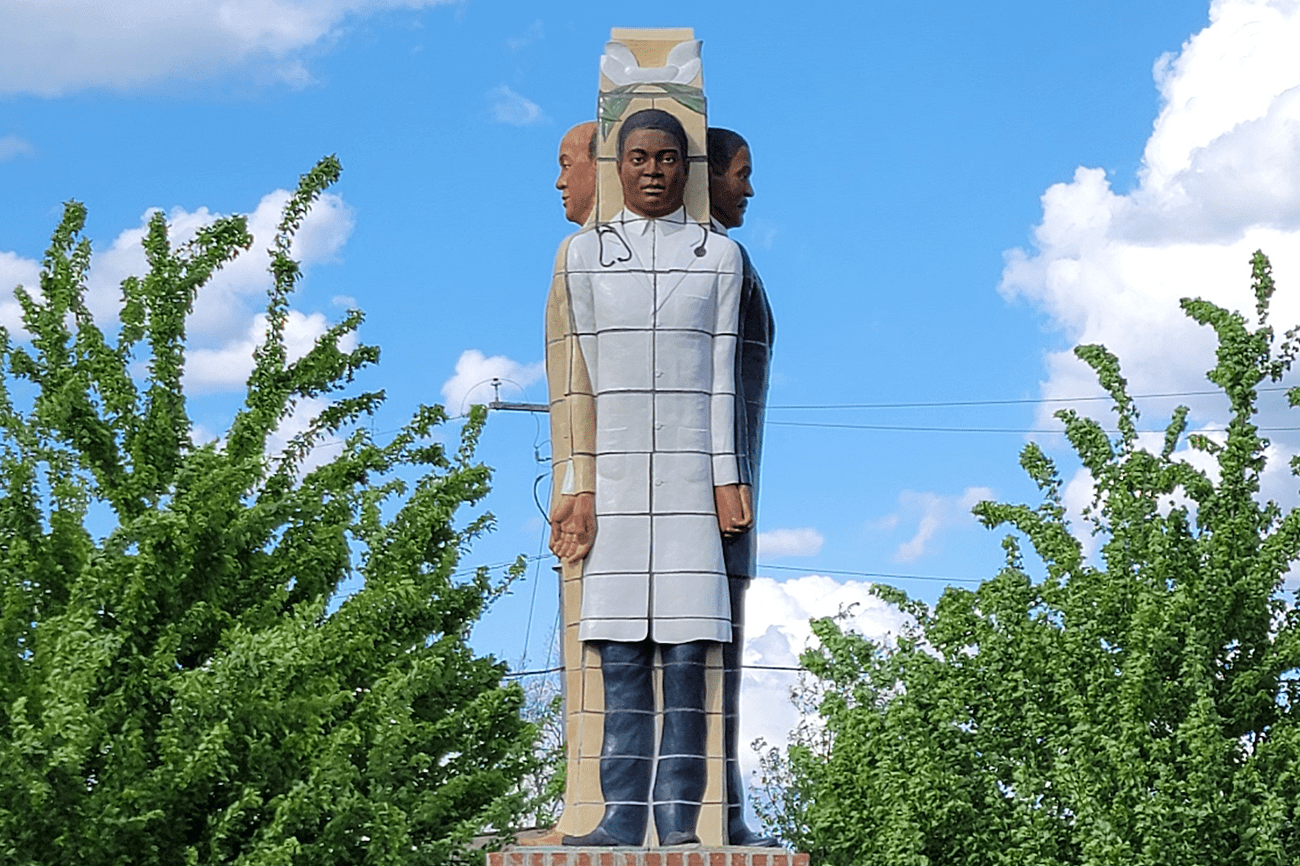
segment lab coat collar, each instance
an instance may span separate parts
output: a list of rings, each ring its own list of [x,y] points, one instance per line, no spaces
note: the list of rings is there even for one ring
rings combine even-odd
[[[644,236],[652,224],[658,224],[659,230],[665,234],[672,234],[686,227],[688,222],[684,205],[673,212],[661,218],[650,218],[636,214],[626,208],[622,209],[615,219],[629,235]]]

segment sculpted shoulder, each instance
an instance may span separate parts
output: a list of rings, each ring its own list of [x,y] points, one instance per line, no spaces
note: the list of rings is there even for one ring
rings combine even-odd
[[[710,252],[715,252],[718,257],[719,270],[733,270],[739,273],[743,271],[744,254],[740,245],[730,237],[711,231],[708,240]]]
[[[566,257],[569,262],[576,263],[583,263],[591,261],[597,257],[599,240],[597,234],[595,225],[589,225],[568,236],[560,244],[560,255]]]

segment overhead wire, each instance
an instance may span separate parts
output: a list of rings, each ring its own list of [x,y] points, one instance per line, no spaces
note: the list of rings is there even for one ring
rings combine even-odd
[[[996,406],[1062,404],[1112,400],[1108,394],[1075,397],[893,402],[871,403],[803,404],[770,405],[768,410],[815,411],[837,411],[957,408]],[[854,430],[881,432],[913,433],[1011,434],[1016,435],[1060,435],[1064,430],[1057,428],[990,427],[968,425],[958,426],[903,424],[878,424],[829,421],[808,421],[778,420],[769,418],[765,424],[772,426]],[[1218,390],[1160,392],[1130,395],[1132,400],[1209,396],[1223,394]],[[1261,432],[1298,432],[1300,426],[1258,427]],[[1290,390],[1291,386],[1258,387],[1257,392],[1277,392]],[[1140,429],[1137,433],[1164,434],[1166,429]],[[1114,435],[1121,431],[1107,428],[1106,433]]]
[[[518,671],[510,671],[503,675],[504,679],[520,678],[530,676],[538,676],[559,673],[565,670],[563,666],[552,666],[547,668]],[[742,664],[742,670],[759,670],[799,672],[808,670],[800,666],[751,664]]]
[[[864,430],[880,432],[947,433],[981,433],[1031,435],[1064,434],[1064,429],[968,427],[955,427],[912,425],[857,424],[852,423],[781,421],[767,420],[765,424],[771,426]],[[1262,427],[1256,428],[1261,432],[1298,432],[1300,427]],[[1135,431],[1140,434],[1163,434],[1168,432],[1164,429],[1144,429]],[[1106,429],[1103,431],[1114,436],[1120,432],[1116,429]]]
[[[994,406],[1064,404],[1112,400],[1107,394],[1075,397],[886,402],[872,403],[772,404],[767,409],[782,411],[843,411],[954,408]],[[877,432],[1047,435],[1063,433],[1060,429],[1015,428],[997,427],[865,424],[837,422],[769,420],[765,424],[775,426],[873,431]],[[759,563],[758,569],[856,577],[883,580],[928,581],[949,584],[979,584],[980,579],[790,566]],[[534,562],[534,583],[524,638],[523,659],[526,661],[536,603],[538,578],[550,516],[539,498],[539,485],[548,473],[543,472],[535,478],[532,491],[534,503],[544,518],[543,535],[536,555],[525,558],[525,562]],[[1222,394],[1220,390],[1162,392],[1130,395],[1132,400],[1212,396]],[[482,567],[491,569],[509,566],[517,559],[493,564],[456,569],[452,575],[468,573]],[[540,423],[534,415],[535,430],[534,453],[539,464],[547,461],[540,454]],[[559,672],[562,668],[548,667],[542,670],[514,672],[508,675],[514,677]],[[1298,432],[1300,427],[1261,427],[1259,432]],[[317,448],[343,445],[346,440],[339,438],[315,443]],[[1260,386],[1256,392],[1277,392],[1290,390],[1291,386]],[[376,432],[371,417],[371,437],[398,433],[402,427]],[[796,671],[802,668],[752,665],[747,668]],[[1137,430],[1141,433],[1164,434],[1165,429]],[[1107,430],[1107,434],[1116,434],[1117,430]],[[463,412],[454,418],[468,417]],[[491,382],[486,379],[475,386]],[[548,648],[548,663],[552,653]]]
[[[981,584],[981,579],[931,575],[919,575],[847,570],[774,565],[760,562],[756,565],[759,570],[774,570],[802,572],[809,575],[835,575],[904,580],[928,581],[946,583]]]
[[[995,399],[975,400],[896,402],[884,403],[799,404],[769,405],[768,410],[825,410],[850,409],[940,408],[977,406],[1026,405],[1057,403],[1067,403],[1111,400],[1110,395],[1091,395],[1075,397]],[[1129,395],[1132,400],[1221,395],[1222,390],[1209,390],[1170,392]],[[1265,386],[1256,389],[1257,392],[1273,392],[1290,390],[1291,386]]]
[[[797,411],[849,411],[887,409],[918,409],[1024,405],[1067,404],[1112,400],[1109,395],[1090,395],[1073,397],[891,402],[871,403],[777,404],[767,406],[768,410]],[[766,425],[801,427],[819,427],[833,429],[858,429],[885,432],[938,432],[1034,435],[1060,434],[1060,429],[969,427],[948,427],[917,425],[873,425],[826,422],[785,421],[768,419]],[[1174,398],[1221,395],[1221,390],[1197,390],[1148,393],[1129,395],[1132,400]],[[333,438],[316,443],[315,448],[338,446],[346,443],[344,438]],[[1280,385],[1259,387],[1256,392],[1280,392],[1290,390],[1292,386]],[[399,433],[402,427],[374,432],[374,418],[370,423],[372,437]],[[1297,432],[1300,427],[1258,428],[1263,432]],[[469,414],[461,412],[450,420],[466,419]],[[1137,431],[1141,433],[1165,433],[1163,429]],[[474,386],[491,383],[491,379],[485,379]],[[1107,430],[1111,435],[1119,431]]]
[[[538,550],[535,561],[532,590],[526,628],[523,641],[522,660],[527,661],[533,620],[537,602],[537,591],[540,584],[539,575],[543,556],[542,552],[547,542],[550,528],[549,517],[538,496],[538,488],[542,480],[549,476],[549,472],[543,470],[536,478],[533,485],[533,499],[543,517],[542,530],[538,545]],[[535,436],[533,448],[535,462],[539,464],[548,463],[540,454],[541,430],[540,424],[534,416],[535,426]],[[550,663],[550,649],[548,649],[546,662]]]

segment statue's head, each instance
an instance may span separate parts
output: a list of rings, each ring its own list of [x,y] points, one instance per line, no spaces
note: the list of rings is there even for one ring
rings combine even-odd
[[[566,219],[580,225],[586,222],[594,206],[597,183],[596,144],[596,123],[586,122],[574,126],[565,135],[560,144],[558,159],[561,170],[554,186],[561,191]]]
[[[710,128],[707,133],[707,144],[710,173],[710,208],[712,217],[724,227],[730,229],[742,225],[749,197],[754,195],[751,179],[752,171],[752,160],[749,148],[744,138],[733,131],[719,128]]]
[[[658,109],[646,109],[630,115],[620,129],[618,139],[618,172],[622,187],[625,206],[637,214],[653,218],[666,216],[683,205],[688,171],[687,153],[687,136],[681,123],[673,115]]]

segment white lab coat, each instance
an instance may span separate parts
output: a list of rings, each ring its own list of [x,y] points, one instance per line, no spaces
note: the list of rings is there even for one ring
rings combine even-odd
[[[743,272],[742,254],[734,242],[691,221],[682,209],[664,218],[648,219],[623,210],[610,222],[584,230],[571,238],[565,258],[565,276],[574,331],[595,393],[596,537],[584,569],[580,639],[679,643],[697,640],[728,642],[731,634],[729,595],[713,493],[714,486],[739,482],[734,437],[736,333]]]

